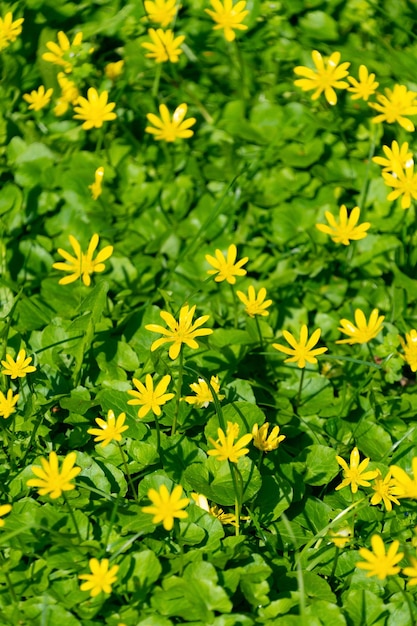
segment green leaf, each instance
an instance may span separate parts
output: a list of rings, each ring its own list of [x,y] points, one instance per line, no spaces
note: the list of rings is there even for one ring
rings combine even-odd
[[[304,449],[297,458],[297,460],[306,464],[306,471],[304,479],[306,483],[314,486],[328,484],[338,473],[340,468],[336,460],[336,455],[334,449],[321,445],[314,444]]]

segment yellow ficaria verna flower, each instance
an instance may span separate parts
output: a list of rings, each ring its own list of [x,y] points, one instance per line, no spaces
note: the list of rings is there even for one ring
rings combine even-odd
[[[242,268],[250,258],[245,257],[236,262],[237,252],[236,244],[231,244],[228,249],[226,258],[223,254],[220,249],[216,249],[214,257],[208,254],[205,255],[207,262],[215,268],[207,271],[208,274],[212,275],[216,275],[214,280],[217,282],[221,282],[225,280],[232,285],[236,283],[236,276],[244,276],[248,272]]]
[[[312,100],[318,99],[323,92],[327,101],[331,105],[337,104],[337,96],[334,88],[345,89],[349,87],[349,83],[343,80],[348,74],[349,62],[345,62],[338,66],[341,56],[339,52],[334,52],[326,61],[316,49],[312,53],[312,58],[315,66],[315,70],[304,66],[298,66],[294,68],[294,73],[303,77],[294,81],[294,84],[299,87],[304,91],[315,90],[312,96]]]
[[[76,486],[71,482],[81,471],[81,467],[74,466],[76,459],[76,452],[70,452],[64,459],[62,465],[61,472],[59,471],[58,458],[55,452],[51,451],[49,455],[49,461],[44,458],[40,458],[42,467],[36,466],[32,466],[32,471],[37,478],[29,479],[26,484],[30,487],[39,487],[38,492],[41,496],[49,494],[52,499],[60,497],[63,491],[73,490]]]
[[[410,579],[412,579],[407,582],[408,587],[417,585],[417,559],[414,557],[408,557],[408,559],[411,564],[411,566],[406,567],[402,569],[403,574],[410,578]]]
[[[336,491],[350,485],[352,493],[355,494],[358,490],[358,486],[370,486],[370,480],[372,480],[378,476],[379,470],[372,470],[365,472],[370,460],[369,458],[366,458],[360,463],[360,454],[357,448],[355,446],[350,455],[350,466],[348,466],[345,460],[336,454],[336,459],[340,466],[342,466],[344,479],[335,489]]]
[[[183,493],[182,486],[176,485],[170,494],[166,486],[163,483],[158,490],[154,489],[150,489],[148,493],[148,498],[152,501],[152,506],[147,506],[142,508],[143,512],[148,513],[154,516],[152,521],[155,524],[162,522],[165,530],[169,531],[173,528],[174,518],[183,519],[188,518],[188,513],[182,510],[189,504],[190,500],[182,497]]]
[[[316,224],[316,228],[322,232],[329,235],[335,243],[339,243],[345,245],[350,245],[350,241],[361,240],[367,236],[367,231],[371,225],[368,221],[358,225],[360,214],[360,207],[354,207],[348,218],[347,210],[345,205],[341,205],[339,213],[339,221],[328,211],[325,212],[325,216],[329,225],[321,224],[320,223]]]
[[[352,100],[361,99],[367,101],[371,95],[373,95],[379,85],[379,83],[375,81],[375,74],[373,73],[369,74],[367,67],[364,65],[360,65],[359,72],[359,80],[357,80],[351,76],[347,76],[347,80],[353,85],[346,89],[354,95],[351,95]]]
[[[382,329],[383,323],[385,316],[379,316],[378,309],[373,309],[369,318],[369,322],[367,322],[364,314],[361,309],[355,309],[355,319],[356,327],[353,323],[346,319],[339,320],[341,325],[338,329],[344,334],[348,335],[348,339],[337,340],[336,343],[347,343],[351,345],[367,343],[377,336]]]
[[[246,4],[246,0],[240,0],[233,6],[233,0],[210,0],[210,3],[214,10],[205,9],[205,11],[216,23],[212,30],[224,29],[224,35],[227,41],[230,42],[234,40],[236,36],[234,30],[245,30],[249,27],[241,23],[249,13],[249,11],[245,10]]]
[[[91,282],[91,275],[95,272],[99,273],[105,271],[105,266],[104,261],[110,257],[113,251],[113,246],[109,245],[104,248],[97,255],[93,260],[93,255],[99,243],[99,238],[98,234],[94,234],[91,239],[86,254],[82,253],[80,243],[70,234],[69,240],[74,251],[75,257],[59,247],[57,252],[64,258],[66,262],[55,262],[52,267],[61,271],[68,272],[71,274],[60,279],[59,284],[65,285],[73,282],[81,278],[85,286],[90,286]]]
[[[382,146],[386,158],[377,156],[372,158],[372,161],[383,167],[383,172],[394,173],[400,170],[414,166],[413,154],[409,150],[409,146],[408,142],[404,142],[399,146],[398,142],[394,140],[391,145],[391,149],[387,146]]]
[[[236,517],[234,514],[226,513],[220,508],[216,505],[209,506],[207,498],[202,494],[195,493],[191,493],[191,497],[196,505],[211,515],[216,518],[224,525],[230,524],[236,526]],[[241,516],[240,519],[248,519],[247,517]]]
[[[376,98],[378,103],[369,103],[369,106],[376,110],[380,114],[373,118],[373,123],[379,123],[386,122],[390,124],[397,122],[406,130],[410,132],[414,132],[415,128],[414,123],[405,116],[412,116],[417,114],[417,92],[408,91],[407,86],[401,85],[395,85],[393,90],[387,88],[384,90],[386,95],[379,94]]]
[[[190,389],[197,395],[191,396],[185,396],[186,403],[193,404],[198,408],[207,408],[210,402],[214,401],[212,393],[205,379],[199,378],[197,382],[190,384]],[[216,394],[219,401],[223,400],[224,395],[219,394],[220,389],[220,385],[218,376],[211,376],[210,384]]]
[[[299,341],[297,340],[293,334],[285,330],[281,331],[286,341],[290,344],[291,348],[276,343],[272,344],[274,348],[285,354],[290,355],[290,358],[285,359],[285,363],[296,362],[299,368],[304,368],[307,363],[313,364],[317,363],[317,356],[322,354],[328,350],[327,347],[315,348],[314,347],[319,341],[321,333],[321,329],[316,329],[308,340],[308,327],[304,324],[301,328]]]
[[[164,375],[155,388],[154,389],[153,378],[147,373],[144,386],[140,381],[133,377],[133,382],[138,391],[134,390],[128,390],[128,394],[134,396],[134,399],[129,400],[127,404],[141,406],[138,412],[138,417],[143,418],[151,411],[158,417],[161,413],[161,407],[176,395],[173,393],[165,393],[171,380],[171,375]]]
[[[235,442],[235,440],[239,434],[239,427],[237,423],[227,422],[227,428],[226,433],[219,427],[217,432],[218,438],[216,441],[209,437],[209,441],[214,448],[207,451],[208,455],[216,457],[218,461],[225,461],[227,460],[237,464],[240,457],[245,455],[250,451],[245,446],[251,441],[253,437],[252,433],[244,435]]]
[[[13,21],[13,17],[12,12],[7,12],[4,18],[0,18],[0,51],[8,47],[11,43],[15,41],[22,31],[22,25],[25,19],[21,18]]]
[[[120,77],[123,71],[124,67],[124,60],[120,60],[115,62],[111,62],[106,65],[104,69],[105,76],[114,82]]]
[[[119,569],[119,565],[114,565],[109,569],[109,559],[103,559],[99,561],[95,558],[91,558],[89,564],[91,574],[82,574],[78,576],[78,578],[86,581],[81,584],[80,589],[82,591],[90,591],[90,596],[94,598],[99,595],[102,591],[105,593],[112,593],[112,585],[117,581],[117,573]]]
[[[95,436],[94,442],[102,442],[100,446],[104,447],[113,441],[120,442],[122,438],[122,433],[128,429],[128,426],[124,424],[126,417],[125,413],[123,412],[116,418],[113,410],[108,410],[107,421],[100,418],[96,418],[95,421],[100,428],[91,428],[87,430],[88,433]]]
[[[164,140],[167,142],[173,142],[177,139],[189,138],[195,133],[189,128],[196,123],[196,118],[192,117],[184,120],[187,110],[187,105],[183,102],[175,110],[171,118],[168,108],[163,103],[159,107],[160,117],[152,113],[147,114],[147,119],[154,126],[146,126],[145,131],[153,135],[156,140]]]
[[[9,504],[3,504],[5,505],[0,505],[0,527],[3,527],[5,523],[5,522],[2,518],[3,516],[7,514],[12,510],[12,506]]]
[[[29,93],[23,95],[23,99],[29,104],[29,110],[39,111],[50,103],[51,97],[53,92],[52,88],[45,90],[45,88],[42,84],[37,90],[33,90]]]
[[[15,406],[19,398],[19,394],[13,395],[13,390],[9,389],[6,396],[0,391],[0,416],[6,419],[10,417],[16,410]]]
[[[213,334],[213,330],[208,328],[199,328],[209,319],[210,315],[205,315],[198,318],[193,323],[192,320],[196,309],[196,305],[189,307],[189,305],[184,305],[180,310],[178,323],[170,313],[163,311],[160,312],[160,316],[168,326],[168,329],[156,324],[149,324],[145,326],[146,329],[164,335],[152,343],[151,350],[153,352],[165,343],[172,343],[169,349],[169,357],[174,360],[178,357],[183,343],[192,349],[196,349],[200,346],[194,338]]]
[[[258,427],[258,423],[254,425],[252,430],[253,442],[254,446],[263,452],[269,452],[273,450],[278,448],[279,444],[287,437],[284,435],[279,435],[280,431],[280,426],[274,426],[268,436],[269,423],[265,422],[261,427]]]
[[[161,25],[162,28],[167,27],[173,20],[177,12],[177,0],[145,0],[144,5],[149,18],[153,22]]]
[[[108,93],[105,89],[100,95],[95,88],[90,87],[87,92],[87,98],[85,98],[80,96],[77,100],[77,106],[73,107],[75,112],[74,119],[84,120],[82,127],[83,129],[88,130],[95,128],[101,128],[104,122],[116,119],[117,115],[113,111],[116,105],[114,102],[108,103]]]
[[[249,286],[248,291],[248,295],[239,290],[235,293],[241,301],[245,306],[245,311],[252,319],[255,315],[268,316],[270,311],[265,310],[272,304],[272,300],[265,300],[266,294],[266,290],[264,287],[260,288],[257,295],[253,286]]]
[[[413,373],[417,371],[417,330],[413,329],[408,333],[406,333],[406,341],[401,337],[399,337],[401,344],[405,354],[400,356],[405,360],[410,367]]]
[[[390,470],[383,480],[380,470],[375,478],[372,488],[375,492],[370,501],[372,505],[377,505],[382,501],[384,504],[387,511],[392,511],[392,501],[399,506],[400,503],[393,493],[395,493],[396,481],[392,477]]]
[[[54,108],[54,114],[58,116],[64,115],[68,109],[70,104],[76,104],[79,97],[79,92],[77,87],[75,83],[67,78],[64,72],[59,72],[57,76],[58,83],[61,89],[61,96],[56,100],[56,104]]]
[[[396,482],[395,487],[393,491],[395,496],[399,498],[417,498],[417,457],[412,458],[412,464],[413,478],[410,477],[405,470],[395,465],[390,466],[390,470]]]
[[[92,195],[93,200],[97,200],[100,195],[101,195],[102,191],[102,185],[104,174],[104,167],[101,166],[95,170],[95,178],[94,183],[88,186],[90,190]]]
[[[388,576],[398,574],[401,568],[396,565],[403,559],[404,553],[398,553],[399,544],[398,540],[393,541],[386,552],[385,546],[382,538],[378,535],[372,535],[371,540],[372,552],[366,548],[359,548],[359,554],[365,561],[356,563],[357,568],[368,570],[367,577],[376,576],[382,581]]]
[[[417,173],[414,172],[414,164],[404,169],[398,167],[396,171],[392,174],[388,172],[382,172],[382,176],[386,185],[394,189],[387,195],[387,200],[393,201],[401,197],[401,208],[405,210],[411,206],[411,199],[417,200]]]
[[[160,63],[170,61],[172,64],[178,62],[179,56],[182,52],[180,45],[185,41],[185,36],[179,36],[174,38],[174,32],[170,29],[165,31],[161,29],[156,30],[151,28],[148,33],[153,43],[147,42],[142,43],[141,46],[150,51],[144,56],[154,59],[156,63]]]
[[[73,64],[71,60],[73,59],[76,53],[76,49],[82,45],[83,33],[79,32],[75,35],[71,44],[67,36],[62,30],[57,33],[58,43],[52,42],[45,43],[49,51],[41,55],[43,60],[62,66],[67,74],[72,71]]]
[[[8,353],[6,356],[6,360],[0,362],[5,369],[2,370],[2,374],[9,375],[13,380],[19,377],[23,378],[29,373],[36,371],[36,367],[30,364],[32,357],[26,357],[26,352],[23,348],[19,352],[15,361],[13,359]]]

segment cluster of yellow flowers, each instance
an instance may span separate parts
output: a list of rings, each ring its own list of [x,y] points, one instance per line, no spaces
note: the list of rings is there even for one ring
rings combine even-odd
[[[376,505],[383,502],[387,511],[392,511],[392,504],[400,505],[400,499],[417,499],[417,456],[412,461],[413,479],[400,466],[392,465],[384,478],[379,469],[373,470],[367,470],[370,461],[368,457],[360,461],[360,453],[355,446],[350,455],[350,465],[342,457],[336,456],[337,461],[343,470],[343,481],[336,487],[336,491],[350,486],[352,494],[356,494],[359,487],[370,487],[373,480],[372,488],[374,493],[370,500],[371,505]],[[397,564],[403,559],[405,553],[398,553],[399,541],[393,541],[387,552],[382,538],[378,535],[373,535],[371,539],[372,552],[366,548],[359,548],[359,554],[364,560],[355,564],[358,568],[366,570],[368,577],[375,576],[382,580],[388,576],[398,574],[401,569]],[[331,540],[339,547],[343,548],[352,539],[352,528],[346,528],[343,533],[332,533]],[[403,568],[403,573],[412,579],[407,583],[411,586],[417,585],[417,558],[410,557],[411,566]]]
[[[410,91],[405,85],[395,85],[392,89],[384,88],[384,94],[377,93],[379,83],[375,81],[375,74],[369,72],[365,65],[360,65],[358,80],[348,75],[349,62],[340,63],[340,52],[335,52],[325,59],[317,50],[313,50],[312,57],[315,69],[303,66],[294,67],[294,71],[300,78],[294,81],[295,85],[299,87],[304,91],[314,91],[312,99],[317,100],[323,92],[328,103],[334,106],[337,102],[337,95],[335,89],[345,89],[352,94],[351,99],[361,99],[369,103],[367,105],[379,113],[371,120],[376,124],[385,122],[389,124],[397,123],[408,132],[414,132],[416,125],[408,118],[417,114],[417,92]],[[417,175],[414,171],[414,163],[412,154],[408,152],[408,143],[404,143],[400,148],[395,140],[390,147],[382,146],[387,159],[375,156],[373,160],[384,167],[382,174],[385,184],[393,189],[386,198],[391,202],[401,197],[401,207],[406,210],[411,204],[411,199],[417,200]],[[376,94],[376,102],[368,102],[368,98]]]

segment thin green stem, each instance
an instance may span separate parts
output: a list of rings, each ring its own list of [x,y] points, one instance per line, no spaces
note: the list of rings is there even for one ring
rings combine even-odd
[[[157,99],[159,88],[160,81],[162,70],[162,64],[158,62],[156,69],[154,80],[151,93],[153,98]]]
[[[240,472],[235,464],[229,461],[229,465],[231,473],[232,479],[235,495],[235,514],[236,520],[235,533],[238,537],[240,533],[240,518],[242,501],[243,483],[242,478]]]
[[[155,420],[155,425],[157,441],[157,448],[158,456],[160,459],[161,453],[161,434],[159,421],[157,416],[155,415],[154,414]]]
[[[114,523],[118,508],[120,502],[121,496],[119,491],[117,495],[117,499],[116,499],[112,508],[111,516],[109,522],[109,526],[107,530],[106,536],[104,541],[104,545],[102,557],[108,550],[108,544],[110,536]]]
[[[373,351],[369,342],[368,341],[367,345],[371,358],[372,362],[375,363],[375,357]]]
[[[396,576],[393,576],[392,579],[399,589],[401,593],[404,597],[409,610],[410,618],[410,624],[416,624],[414,613],[412,605],[410,601],[409,595],[401,586]]]
[[[335,546],[335,556],[333,560],[333,563],[331,572],[329,578],[332,579],[334,578],[336,570],[338,560],[340,553],[340,548],[337,546]]]
[[[260,327],[259,319],[258,318],[256,314],[255,316],[255,321],[259,337],[260,344],[261,350],[264,350],[264,347],[262,333]]]
[[[183,374],[183,350],[181,345],[179,357],[179,367],[177,384],[176,399],[176,405],[174,417],[171,432],[171,436],[175,434],[179,412],[180,401],[181,397],[182,386]]]
[[[299,387],[297,396],[296,401],[296,407],[298,408],[300,404],[301,396],[303,385],[305,373],[305,368],[302,368],[301,373]]]
[[[300,555],[296,562],[297,576],[299,599],[299,610],[301,619],[303,625],[305,622],[306,606],[306,602],[304,580],[302,568]],[[288,519],[284,513],[282,513],[281,518],[286,528],[287,532],[291,539],[293,543],[294,547],[296,547],[297,543],[293,530]]]
[[[238,304],[235,292],[232,285],[230,285],[231,292],[232,294],[234,309],[234,328],[237,329],[238,325]]]
[[[127,478],[132,494],[133,497],[136,502],[138,502],[138,500],[135,487],[132,480],[125,455],[123,450],[119,442],[117,441],[117,445],[121,455],[123,464]]]
[[[74,512],[64,491],[62,493],[63,498],[66,503],[68,509],[78,538],[81,544],[82,540],[83,542],[80,532],[74,513]]]
[[[260,471],[261,470],[264,454],[263,450],[260,450],[259,452],[259,456],[257,466],[258,471]]]

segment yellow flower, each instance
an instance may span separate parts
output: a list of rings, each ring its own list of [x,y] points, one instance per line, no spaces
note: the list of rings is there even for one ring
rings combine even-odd
[[[41,496],[49,494],[52,499],[60,497],[63,491],[73,490],[76,486],[71,482],[81,471],[81,467],[74,466],[76,459],[76,452],[71,452],[64,458],[61,473],[59,470],[57,454],[52,450],[49,455],[49,462],[46,458],[41,458],[42,467],[36,466],[32,466],[32,471],[37,478],[29,479],[26,484],[30,487],[39,487],[38,492]]]
[[[26,353],[24,349],[20,349],[15,362],[9,354],[6,355],[6,360],[1,362],[1,363],[5,369],[2,370],[2,374],[9,375],[13,379],[20,377],[24,378],[27,374],[36,371],[36,367],[30,364],[32,357],[26,357]]]
[[[91,428],[87,430],[88,433],[95,436],[94,442],[102,442],[100,446],[104,447],[113,441],[120,442],[122,438],[121,434],[128,429],[128,426],[124,424],[126,417],[124,412],[120,413],[116,420],[113,410],[108,410],[107,421],[100,418],[94,419],[100,428]]]
[[[178,62],[179,56],[182,52],[180,45],[185,41],[185,36],[179,36],[174,38],[174,32],[170,29],[165,31],[161,29],[156,30],[151,28],[148,33],[153,43],[147,42],[140,44],[149,51],[145,56],[148,58],[154,58],[156,63],[160,63],[168,61],[172,63]]]
[[[116,62],[111,62],[106,65],[104,69],[105,76],[114,82],[119,78],[123,71],[124,67],[124,60],[120,60]]]
[[[204,9],[217,24],[213,27],[213,30],[224,29],[224,35],[227,41],[230,42],[234,40],[236,36],[234,30],[245,30],[249,27],[241,23],[249,13],[249,10],[244,10],[246,6],[246,0],[239,0],[233,7],[233,0],[223,0],[223,3],[219,0],[209,0],[214,10]]]
[[[176,395],[173,393],[165,393],[171,380],[171,375],[164,375],[154,390],[153,378],[147,373],[145,381],[146,386],[142,384],[139,380],[133,378],[133,382],[138,391],[132,390],[128,390],[128,394],[132,395],[135,399],[129,400],[127,404],[134,405],[140,405],[141,407],[138,412],[138,417],[141,418],[145,417],[151,410],[158,417],[161,413],[161,407]]]
[[[266,309],[273,303],[270,299],[265,301],[266,293],[266,289],[262,287],[259,291],[257,295],[253,286],[249,286],[247,296],[243,292],[238,290],[236,293],[238,297],[245,306],[245,312],[252,318],[256,315],[267,316],[270,314]]]
[[[398,574],[401,568],[397,566],[398,562],[403,558],[404,553],[398,553],[399,541],[395,540],[389,547],[388,552],[386,552],[385,546],[381,537],[377,535],[373,535],[371,539],[372,552],[365,548],[359,548],[359,554],[366,561],[356,563],[356,566],[361,569],[368,570],[367,577],[376,576],[382,581],[388,576]]]
[[[183,120],[187,112],[187,105],[182,102],[175,110],[172,117],[172,122],[168,108],[163,104],[159,105],[160,118],[156,115],[151,113],[147,114],[147,119],[154,126],[146,126],[145,131],[154,135],[155,140],[164,140],[167,142],[173,142],[178,138],[189,138],[195,133],[189,128],[196,123],[196,118],[190,118]]]
[[[0,416],[6,419],[13,413],[16,411],[15,406],[19,398],[19,394],[13,395],[13,390],[9,389],[6,396],[0,391]]]
[[[379,103],[369,103],[369,106],[381,113],[372,119],[373,123],[379,123],[386,122],[390,124],[397,122],[407,131],[412,132],[415,130],[415,126],[406,116],[417,114],[417,92],[408,91],[406,86],[402,85],[395,85],[393,90],[387,88],[384,90],[386,95],[379,94],[376,98]]]
[[[77,51],[76,49],[80,47],[82,43],[83,36],[82,32],[77,32],[71,44],[67,36],[62,30],[57,33],[58,43],[52,42],[48,42],[45,46],[50,50],[42,55],[43,60],[62,66],[67,74],[72,71],[73,61],[72,61]]]
[[[386,157],[373,157],[372,161],[383,167],[383,172],[394,173],[404,168],[408,168],[414,165],[413,155],[408,149],[409,143],[407,142],[402,143],[400,147],[398,142],[394,140],[391,145],[391,148],[385,145],[382,147]]]
[[[154,506],[147,506],[142,508],[143,512],[154,515],[153,522],[155,524],[162,522],[165,530],[169,531],[173,528],[174,518],[183,519],[188,518],[188,513],[182,510],[190,503],[189,498],[182,498],[183,492],[182,486],[176,485],[170,494],[167,488],[164,484],[160,486],[158,491],[154,489],[149,489],[148,496]]]
[[[215,278],[215,282],[221,282],[225,280],[232,285],[236,283],[236,279],[235,276],[244,276],[248,272],[241,267],[246,264],[249,258],[245,257],[236,262],[237,252],[236,244],[231,244],[228,249],[226,258],[219,249],[216,249],[214,257],[208,254],[204,255],[209,264],[216,268],[207,271],[208,274],[213,275],[218,274]]]
[[[13,17],[12,12],[7,12],[4,18],[0,18],[0,51],[8,47],[11,43],[15,41],[22,31],[22,24],[25,20],[22,18],[13,21]]]
[[[57,76],[58,83],[61,89],[61,95],[56,102],[54,109],[54,114],[58,116],[64,115],[68,109],[70,104],[76,104],[79,97],[79,92],[77,87],[75,83],[67,78],[64,72],[59,72]]]
[[[265,422],[259,429],[258,424],[253,425],[252,433],[254,446],[263,452],[269,452],[273,450],[278,448],[279,444],[287,437],[284,435],[279,435],[280,431],[280,426],[274,426],[272,430],[268,436],[269,423]]]
[[[51,88],[45,91],[45,88],[42,84],[37,90],[33,90],[29,93],[23,95],[24,100],[29,103],[29,109],[32,110],[39,111],[50,103],[51,97],[54,90]]]
[[[348,75],[349,62],[345,62],[338,66],[341,56],[339,52],[334,52],[328,59],[324,60],[319,52],[315,50],[312,53],[312,57],[316,70],[303,66],[298,66],[294,68],[294,73],[304,78],[294,80],[294,84],[299,87],[304,91],[316,90],[312,96],[312,100],[318,99],[323,92],[327,101],[331,105],[335,105],[337,101],[337,96],[334,88],[344,89],[350,87],[348,82],[341,80]]]
[[[168,329],[156,324],[149,324],[144,327],[148,330],[159,333],[165,336],[154,341],[151,347],[152,352],[165,343],[174,343],[169,349],[169,358],[176,359],[180,352],[183,343],[193,349],[196,349],[200,346],[194,338],[207,335],[214,333],[212,329],[204,328],[199,328],[209,319],[209,315],[202,316],[196,319],[193,324],[192,319],[195,313],[196,305],[190,308],[189,305],[184,305],[180,310],[178,323],[170,313],[163,311],[160,312],[160,316],[169,327]]]
[[[414,457],[412,461],[413,479],[401,468],[395,465],[390,466],[390,470],[396,482],[395,486],[394,495],[400,498],[417,498],[417,457]]]
[[[73,117],[74,119],[85,120],[82,126],[83,129],[88,130],[94,128],[101,128],[104,122],[116,119],[117,115],[113,111],[116,105],[114,102],[108,103],[108,93],[105,89],[100,95],[95,88],[90,87],[87,92],[87,98],[85,98],[80,96],[77,101],[78,106],[73,107],[76,113]]]
[[[331,542],[337,547],[342,549],[351,541],[352,535],[352,529],[347,526],[336,530],[328,532],[328,537]]]
[[[351,490],[354,495],[357,491],[359,486],[370,486],[369,480],[371,480],[378,476],[379,470],[372,470],[365,472],[370,460],[369,458],[366,458],[360,463],[360,454],[357,448],[355,446],[350,455],[350,466],[348,466],[345,460],[341,457],[337,455],[335,460],[342,466],[344,479],[335,489],[337,491],[351,484]]]
[[[315,364],[317,360],[316,356],[322,354],[327,351],[327,347],[317,348],[313,349],[320,339],[321,331],[320,329],[316,329],[308,340],[308,329],[305,324],[301,326],[300,337],[298,341],[293,334],[285,330],[283,331],[283,335],[287,342],[290,344],[291,348],[278,344],[274,343],[273,347],[283,353],[291,356],[291,358],[284,359],[286,363],[295,362],[297,363],[298,367],[302,368],[306,367],[306,363]]]
[[[361,99],[367,101],[371,95],[373,95],[379,85],[379,83],[375,81],[375,74],[373,73],[369,74],[367,67],[364,65],[360,65],[359,72],[359,81],[349,75],[347,79],[351,84],[353,86],[348,88],[348,91],[354,95],[351,96],[352,100]]]
[[[408,209],[411,204],[411,199],[417,200],[417,173],[414,172],[414,165],[407,167],[404,170],[399,168],[392,174],[388,172],[381,172],[386,185],[394,189],[388,194],[387,199],[391,201],[395,200],[402,196],[401,201],[401,205],[402,209]]]
[[[336,341],[336,343],[347,343],[351,345],[367,343],[377,336],[382,329],[383,323],[385,316],[379,316],[378,309],[373,309],[369,318],[369,322],[367,322],[364,314],[361,309],[355,309],[355,319],[356,327],[353,323],[346,319],[340,320],[341,327],[337,328],[343,333],[349,336],[349,338]]]
[[[339,221],[328,211],[325,212],[325,216],[329,225],[319,224],[321,223],[316,224],[316,228],[322,232],[331,236],[333,242],[345,245],[349,245],[351,241],[363,239],[367,236],[367,231],[371,225],[369,222],[365,222],[359,225],[358,224],[360,213],[359,207],[354,207],[348,218],[347,210],[345,205],[341,205],[339,213]]]
[[[207,408],[210,402],[213,402],[213,395],[208,385],[204,379],[199,378],[197,382],[190,384],[190,389],[197,395],[191,396],[185,396],[186,403],[193,404],[198,408]],[[211,376],[210,384],[214,390],[219,401],[223,399],[224,395],[219,394],[220,386],[218,376]]]
[[[406,342],[401,336],[399,339],[405,354],[401,356],[407,363],[410,367],[413,373],[417,371],[417,330],[413,329],[408,333],[406,333]]]
[[[384,504],[387,511],[392,511],[392,502],[399,505],[400,503],[397,498],[392,494],[395,493],[396,480],[391,477],[391,472],[390,470],[383,480],[380,470],[375,478],[375,482],[372,488],[375,492],[370,501],[372,505],[377,505],[382,501]]]
[[[218,462],[227,460],[237,464],[240,457],[245,455],[250,451],[245,446],[252,440],[253,436],[252,434],[246,434],[236,441],[236,443],[233,441],[238,437],[239,431],[239,426],[235,423],[228,422],[226,434],[221,428],[218,428],[218,438],[216,441],[209,437],[209,442],[215,447],[207,452],[208,455],[217,457]]]
[[[412,579],[408,581],[408,587],[417,585],[417,559],[413,557],[408,557],[411,564],[411,566],[403,568],[403,574],[404,574]]]
[[[104,167],[100,166],[102,167],[97,168],[95,172],[95,182],[88,186],[91,191],[92,196],[93,200],[97,200],[100,195],[101,195],[102,191],[102,184],[104,173]]]
[[[177,0],[145,0],[144,5],[149,18],[152,22],[159,24],[164,28],[170,24],[174,18],[177,12]]]
[[[89,564],[91,574],[82,574],[78,576],[79,579],[87,581],[81,584],[80,589],[82,591],[90,591],[90,596],[94,598],[102,592],[108,593],[112,593],[112,585],[117,581],[117,573],[119,569],[119,565],[114,565],[109,569],[109,559],[103,559],[99,561],[95,558],[91,558]]]
[[[204,495],[196,493],[191,493],[191,496],[197,506],[204,510],[214,517],[218,519],[223,525],[230,524],[236,526],[236,517],[234,514],[226,513],[220,508],[216,505],[209,506],[207,498]],[[241,516],[240,519],[248,519],[248,518]]]
[[[66,262],[57,262],[53,264],[53,268],[70,273],[70,275],[59,280],[59,284],[68,284],[73,282],[81,277],[84,285],[88,286],[92,283],[90,275],[97,271],[99,273],[105,271],[105,266],[104,261],[110,257],[113,251],[113,246],[109,245],[99,252],[93,261],[93,255],[99,243],[99,236],[95,233],[91,238],[86,255],[82,253],[79,242],[70,234],[69,240],[75,253],[75,257],[58,247],[58,253],[63,256]]]
[[[9,504],[3,504],[5,505],[0,505],[0,527],[3,527],[5,523],[6,522],[2,519],[1,518],[12,510],[12,506]]]

